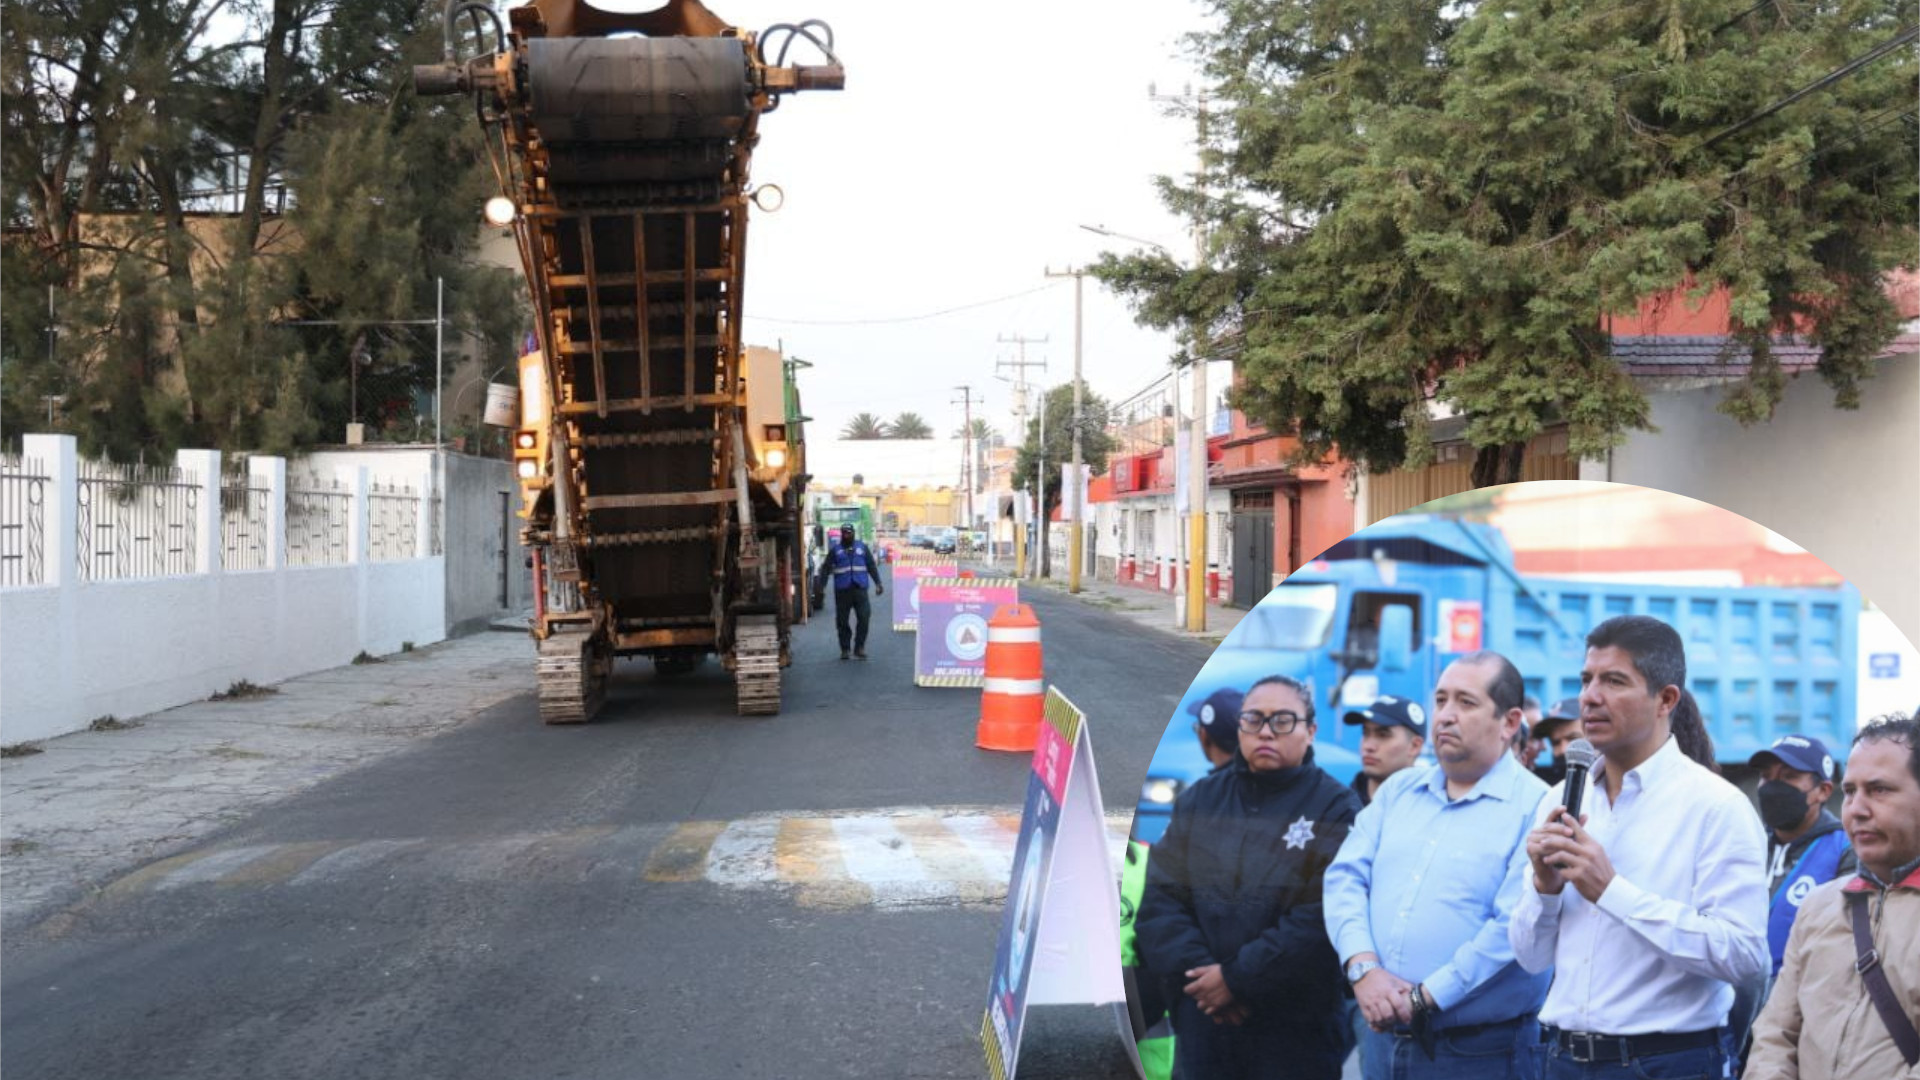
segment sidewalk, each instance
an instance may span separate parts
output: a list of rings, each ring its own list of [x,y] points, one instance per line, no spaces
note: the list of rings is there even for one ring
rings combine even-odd
[[[1172,594],[1148,589],[1095,580],[1091,575],[1083,575],[1081,592],[1074,599],[1124,616],[1142,625],[1192,640],[1218,645],[1246,614],[1244,609],[1208,604],[1206,614],[1206,631],[1193,634],[1177,626],[1175,616],[1175,599]],[[1059,576],[1051,579],[1022,579],[1021,588],[1038,588],[1069,597],[1065,570],[1057,568]],[[968,564],[968,568],[979,574],[1011,573],[1011,566],[1003,562],[997,569],[978,562]]]
[[[292,679],[253,697],[199,702],[38,743],[39,753],[0,759],[0,923],[9,932],[84,890],[96,888],[140,865],[182,849],[260,807],[463,722],[490,706],[531,691],[531,643],[523,633],[487,632]]]

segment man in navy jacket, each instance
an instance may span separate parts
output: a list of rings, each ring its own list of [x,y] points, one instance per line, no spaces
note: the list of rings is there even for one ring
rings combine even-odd
[[[1355,793],[1313,764],[1314,707],[1307,687],[1278,675],[1257,682],[1245,696],[1239,720],[1240,759],[1201,780],[1178,798],[1167,833],[1153,847],[1135,931],[1140,960],[1151,975],[1167,982],[1174,1009],[1178,1076],[1230,1078],[1284,1075],[1302,1080],[1335,1080],[1352,1046],[1352,1030],[1343,1020],[1343,975],[1325,929],[1321,898],[1322,879],[1360,808]]]

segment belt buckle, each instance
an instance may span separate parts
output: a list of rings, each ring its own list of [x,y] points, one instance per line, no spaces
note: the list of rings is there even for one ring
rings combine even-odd
[[[1585,1064],[1594,1062],[1593,1051],[1593,1034],[1584,1032],[1568,1032],[1567,1036],[1569,1057],[1576,1063]],[[1584,1052],[1581,1048],[1584,1043]]]
[[[1869,947],[1868,951],[1858,957],[1854,966],[1857,974],[1864,976],[1880,964],[1880,957],[1876,948]]]
[[[1624,1064],[1628,1059],[1624,1046],[1624,1040],[1588,1032],[1566,1032],[1567,1048],[1571,1060],[1580,1064],[1594,1063],[1600,1060],[1596,1055],[1596,1046],[1606,1045],[1617,1054],[1617,1060]]]

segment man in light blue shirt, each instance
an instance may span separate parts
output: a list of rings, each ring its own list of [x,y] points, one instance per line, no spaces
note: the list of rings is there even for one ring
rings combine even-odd
[[[1546,786],[1510,754],[1511,739],[1524,721],[1522,676],[1503,655],[1478,651],[1449,664],[1436,689],[1431,731],[1437,763],[1405,769],[1385,782],[1355,824],[1324,879],[1324,921],[1369,1027],[1361,1047],[1365,1080],[1437,1080],[1454,1078],[1531,1080],[1538,1053],[1537,1013],[1550,984],[1550,971],[1531,975],[1516,963],[1508,937],[1508,917],[1531,868],[1524,844]]]

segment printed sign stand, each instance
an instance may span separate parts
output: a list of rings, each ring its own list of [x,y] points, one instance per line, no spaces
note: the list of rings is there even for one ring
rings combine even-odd
[[[893,629],[897,631],[917,631],[920,603],[919,581],[927,577],[953,577],[959,570],[954,562],[936,563],[909,559],[895,565],[889,583],[893,599],[892,605]]]
[[[1124,1025],[1125,991],[1119,968],[1119,900],[1085,715],[1055,688],[1050,687],[1024,808],[981,1033],[988,1076],[993,1080],[1013,1080],[1026,1008],[1030,1004],[1119,1004]]]
[[[921,686],[954,687],[980,687],[984,685],[988,622],[1002,605],[1018,604],[1018,582],[1009,578],[967,578],[923,576],[918,579],[918,625],[915,646],[915,684]]]

